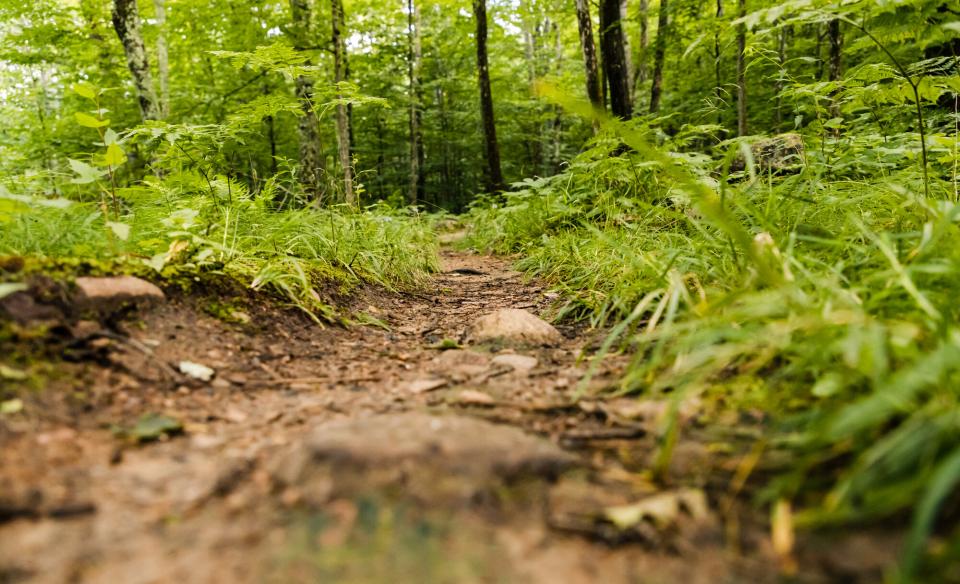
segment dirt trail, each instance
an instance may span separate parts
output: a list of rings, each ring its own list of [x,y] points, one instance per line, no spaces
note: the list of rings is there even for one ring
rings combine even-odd
[[[519,308],[539,315],[551,305],[550,295],[496,258],[443,251],[443,270],[423,293],[404,295],[365,291],[353,307],[388,326],[318,327],[301,314],[252,304],[246,308],[249,324],[227,324],[204,313],[211,299],[175,296],[125,322],[122,332],[153,350],[154,358],[120,340],[99,340],[100,363],[65,364],[48,389],[27,400],[22,414],[0,419],[0,582],[775,582],[778,568],[762,526],[751,525],[752,512],[724,500],[732,460],[712,455],[701,440],[682,441],[666,483],[654,484],[644,472],[654,451],[653,429],[663,403],[570,399],[586,368],[576,360],[588,338],[567,327],[559,347],[523,349],[476,347],[442,350],[463,341],[471,321],[498,308]],[[109,426],[131,424],[144,412],[159,412],[184,422],[184,434],[136,447],[116,439]],[[158,364],[184,360],[205,364],[218,372],[213,382],[171,382]],[[596,388],[615,378],[619,364],[608,360],[591,383]],[[732,545],[730,523],[740,523]]]

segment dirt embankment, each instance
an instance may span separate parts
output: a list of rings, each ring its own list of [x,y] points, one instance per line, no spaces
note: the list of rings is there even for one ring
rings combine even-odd
[[[397,295],[368,291],[354,305],[365,326],[321,328],[300,313],[238,299],[166,296],[120,318],[77,319],[37,302],[32,317],[49,323],[38,338],[1,341],[20,351],[55,345],[63,358],[24,381],[15,367],[7,367],[0,419],[0,582],[773,582],[798,558],[806,581],[874,581],[891,554],[884,538],[846,538],[823,545],[814,541],[790,558],[770,547],[765,517],[731,489],[731,480],[749,449],[713,441],[698,423],[699,403],[682,403],[680,416],[687,429],[666,475],[655,481],[649,472],[666,403],[654,400],[575,398],[587,366],[577,359],[584,345],[597,342],[577,328],[551,327],[506,309],[542,314],[552,296],[493,258],[445,251],[443,271],[422,294]],[[600,366],[585,395],[616,380],[621,362],[613,357]]]

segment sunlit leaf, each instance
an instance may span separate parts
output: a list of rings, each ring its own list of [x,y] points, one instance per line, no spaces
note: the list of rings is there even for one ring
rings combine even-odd
[[[83,112],[75,112],[74,116],[77,122],[82,126],[92,128],[100,128],[109,125],[109,120],[102,120]]]
[[[105,164],[111,166],[118,166],[126,162],[126,156],[122,148],[116,143],[110,143],[107,148],[106,152],[103,159]]]
[[[97,94],[97,89],[89,83],[84,82],[80,82],[73,85],[72,90],[77,94],[85,98],[92,100],[96,98]]]
[[[86,184],[94,182],[106,173],[105,172],[79,160],[71,159],[67,159],[71,169],[78,175],[70,181],[75,184]]]
[[[117,222],[111,222],[107,221],[106,224],[116,236],[120,239],[126,241],[129,237],[131,229],[131,226],[128,224]]]

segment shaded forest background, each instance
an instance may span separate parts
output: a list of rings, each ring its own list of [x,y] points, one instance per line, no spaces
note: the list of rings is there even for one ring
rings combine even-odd
[[[348,118],[349,163],[364,203],[385,199],[395,204],[414,201],[429,208],[463,209],[475,193],[501,186],[491,179],[478,99],[475,6],[463,1],[401,2],[389,9],[378,2],[347,1],[339,32],[333,32],[335,2],[187,1],[119,2],[139,12],[152,107],[141,112],[128,63],[111,18],[112,4],[105,2],[44,0],[30,4],[8,3],[2,8],[0,174],[60,191],[58,176],[70,173],[67,158],[80,158],[91,149],[89,132],[69,114],[89,110],[89,102],[69,89],[79,81],[105,90],[99,104],[115,129],[132,128],[146,118],[182,126],[180,136],[221,124],[232,134],[216,138],[216,153],[203,153],[220,170],[256,193],[271,176],[298,173],[310,197],[341,198],[343,169],[337,138],[338,98]],[[536,0],[490,4],[487,49],[502,173],[507,183],[557,173],[592,134],[590,124],[537,97],[536,84],[545,80],[570,96],[587,96],[621,116],[654,116],[661,131],[673,135],[685,127],[702,126],[697,145],[708,148],[736,135],[801,130],[818,136],[860,122],[873,133],[891,134],[910,129],[910,90],[883,49],[845,19],[856,18],[906,66],[923,61],[922,100],[943,106],[930,115],[951,114],[948,91],[957,82],[941,71],[954,69],[956,43],[955,8],[944,2],[777,3],[686,0],[579,3]],[[144,152],[119,178],[136,177],[156,154]],[[317,154],[304,153],[299,143],[316,140]],[[311,95],[314,106],[305,109],[302,101]]]

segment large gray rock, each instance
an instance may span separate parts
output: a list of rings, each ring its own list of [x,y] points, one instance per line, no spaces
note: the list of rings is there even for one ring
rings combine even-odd
[[[529,435],[519,429],[464,416],[436,416],[423,413],[408,412],[332,421],[318,426],[307,439],[279,459],[272,472],[275,480],[282,486],[320,494],[323,498],[376,487],[402,487],[403,494],[426,500],[445,499],[465,500],[502,482],[525,478],[552,478],[576,464],[577,458],[544,439]]]
[[[80,277],[75,280],[77,291],[74,299],[79,308],[104,312],[114,310],[124,305],[134,303],[150,303],[164,300],[165,296],[161,289],[149,282],[132,276],[117,276],[113,277]]]
[[[474,343],[498,342],[509,345],[520,346],[555,346],[561,343],[563,338],[556,328],[529,312],[519,309],[505,308],[483,316],[473,322],[468,333],[468,341]]]

